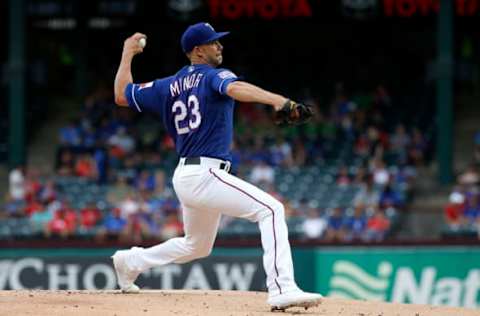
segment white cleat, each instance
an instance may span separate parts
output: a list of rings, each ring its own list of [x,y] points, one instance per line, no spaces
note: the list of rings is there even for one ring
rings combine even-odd
[[[115,252],[115,253],[112,257],[115,270],[117,276],[117,280],[122,293],[139,293],[140,289],[134,282],[140,273],[140,272],[130,269],[128,267],[126,263],[126,258],[128,254],[128,250],[120,250]]]
[[[268,299],[268,303],[271,307],[271,311],[284,311],[289,308],[294,307],[302,307],[306,309],[317,306],[321,303],[322,295],[314,293],[305,292],[298,290],[299,291],[294,291],[276,295]]]
[[[131,294],[136,294],[140,292],[140,288],[137,285],[133,284],[129,286],[125,288],[126,287],[122,287],[121,289],[122,293]]]

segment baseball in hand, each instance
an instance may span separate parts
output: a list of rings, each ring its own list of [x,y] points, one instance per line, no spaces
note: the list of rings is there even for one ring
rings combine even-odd
[[[138,41],[139,44],[141,48],[144,48],[146,45],[146,38],[140,38]]]

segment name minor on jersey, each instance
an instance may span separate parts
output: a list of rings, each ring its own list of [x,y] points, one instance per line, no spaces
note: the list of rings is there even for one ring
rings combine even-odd
[[[179,95],[181,92],[189,90],[198,86],[203,75],[202,73],[198,73],[183,77],[182,77],[176,80],[172,83],[171,82],[170,87],[171,97],[175,97]]]

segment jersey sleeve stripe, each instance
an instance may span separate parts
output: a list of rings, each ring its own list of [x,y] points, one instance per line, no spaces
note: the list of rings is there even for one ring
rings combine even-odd
[[[226,79],[225,79],[223,80],[222,80],[219,86],[219,93],[222,94],[223,94],[222,89],[223,84]]]
[[[132,84],[131,93],[132,98],[136,107],[139,112],[143,112],[142,111],[139,106],[136,100],[134,92],[135,84]]]

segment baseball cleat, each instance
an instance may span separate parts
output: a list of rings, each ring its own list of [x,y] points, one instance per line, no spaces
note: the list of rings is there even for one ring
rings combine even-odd
[[[126,258],[128,254],[128,250],[121,250],[116,252],[112,257],[115,270],[117,277],[117,281],[122,292],[123,293],[138,293],[140,289],[134,282],[140,273],[139,271],[136,271],[129,268],[126,263]]]
[[[134,294],[139,293],[140,289],[137,285],[133,284],[126,288],[121,288],[122,293],[130,294]]]
[[[320,294],[304,292],[299,290],[298,291],[294,291],[277,295],[269,298],[268,303],[271,307],[271,311],[284,311],[289,308],[294,307],[303,307],[306,309],[317,306],[321,303],[322,296]]]

